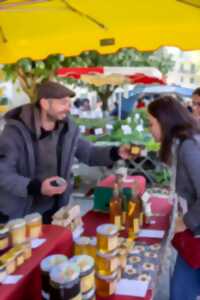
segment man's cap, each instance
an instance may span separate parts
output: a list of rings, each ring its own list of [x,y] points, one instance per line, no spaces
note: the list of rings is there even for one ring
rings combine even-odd
[[[38,101],[43,98],[48,99],[59,99],[67,97],[73,97],[75,96],[75,92],[74,92],[61,84],[56,82],[51,81],[47,81],[42,83],[37,86],[37,101]]]

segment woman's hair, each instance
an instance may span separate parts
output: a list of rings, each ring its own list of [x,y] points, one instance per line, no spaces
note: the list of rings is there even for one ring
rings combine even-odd
[[[192,138],[195,133],[200,133],[200,131],[196,121],[193,117],[191,113],[180,103],[181,98],[169,95],[164,95],[155,100],[149,104],[148,109],[149,114],[153,116],[157,120],[160,125],[162,134],[161,146],[160,151],[160,159],[167,164],[171,164],[171,150],[174,138],[177,138],[182,141],[188,138]]]

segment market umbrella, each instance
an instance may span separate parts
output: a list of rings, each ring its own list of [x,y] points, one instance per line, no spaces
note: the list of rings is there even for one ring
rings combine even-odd
[[[153,50],[163,46],[176,46],[185,50],[200,49],[200,28],[199,24],[200,16],[200,10],[198,6],[199,1],[191,0],[178,1],[174,0],[163,1],[157,0],[148,0],[140,1],[124,0],[123,2],[114,0],[105,1],[95,0],[73,0],[69,1],[65,0],[0,0],[0,63],[12,63],[23,57],[29,57],[33,59],[42,59],[51,54],[61,53],[67,56],[79,55],[82,51],[95,50],[101,53],[110,53],[125,47],[133,47],[139,50]]]
[[[147,86],[143,89],[142,93],[145,94],[154,94],[173,93],[177,94],[181,96],[187,97],[191,97],[193,92],[193,89],[174,85],[155,85],[151,86]]]

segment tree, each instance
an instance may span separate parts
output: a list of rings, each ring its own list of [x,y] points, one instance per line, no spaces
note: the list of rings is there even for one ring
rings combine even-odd
[[[74,57],[69,57],[65,58],[61,55],[53,55],[42,61],[37,61],[35,62],[29,59],[23,59],[14,64],[6,65],[2,68],[6,75],[6,79],[11,79],[14,81],[18,79],[23,90],[29,97],[32,103],[34,102],[36,97],[36,85],[43,80],[55,78],[55,70],[61,66],[71,67],[104,66],[152,66],[157,68],[164,74],[172,70],[175,63],[170,54],[169,56],[163,48],[155,52],[140,52],[133,49],[129,49],[125,48],[114,54],[105,55],[101,55],[94,51],[86,52],[82,53],[80,56]],[[102,87],[90,86],[88,87],[96,90],[103,103],[104,111],[107,107],[107,101],[117,86],[113,87],[107,85]],[[83,85],[80,81],[76,81],[71,79],[64,79],[64,81],[68,83],[76,82],[76,84]]]

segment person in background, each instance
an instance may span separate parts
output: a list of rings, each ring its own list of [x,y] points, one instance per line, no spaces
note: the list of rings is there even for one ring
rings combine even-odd
[[[198,88],[193,91],[192,98],[192,105],[194,116],[198,118],[199,120],[200,116],[200,87]]]
[[[190,112],[175,98],[171,96],[163,96],[149,104],[148,109],[150,130],[156,141],[161,143],[160,154],[161,161],[175,168],[176,172],[176,182],[175,186],[177,194],[181,197],[183,206],[182,207],[182,214],[177,217],[175,229],[175,233],[181,232],[190,229],[194,235],[198,235],[200,232],[200,150],[200,131],[197,122]],[[174,271],[171,283],[170,300],[196,300],[198,295],[200,295],[200,269],[193,269],[188,264],[178,253]],[[172,153],[174,152],[177,162],[176,164]],[[191,247],[193,246],[185,244],[185,247]]]
[[[96,102],[96,106],[94,110],[93,109],[92,114],[94,119],[97,118],[103,118],[103,111],[102,109],[103,103],[101,99],[98,99]]]
[[[69,116],[72,98],[76,95],[73,91],[56,82],[48,81],[39,85],[37,91],[37,99],[36,104],[27,104],[16,108],[12,110],[5,115],[6,124],[3,131],[0,136],[0,222],[4,222],[9,219],[18,218],[22,217],[32,212],[38,212],[42,214],[44,223],[50,223],[52,214],[58,209],[68,203],[72,185],[70,180],[71,176],[71,169],[75,157],[80,161],[91,166],[109,166],[119,159],[128,159],[131,146],[111,147],[98,147],[80,137],[79,127],[73,122]],[[65,179],[61,186],[55,186],[55,181],[61,178]]]

